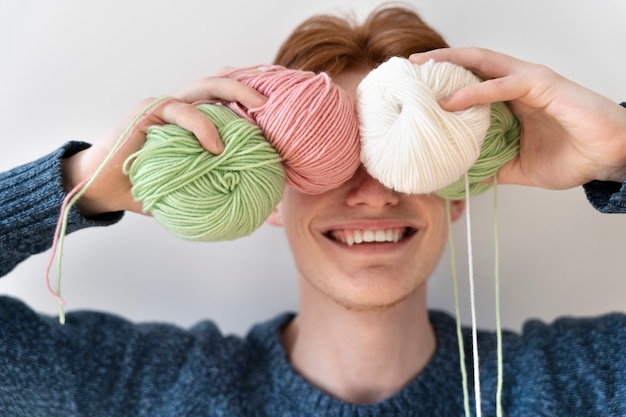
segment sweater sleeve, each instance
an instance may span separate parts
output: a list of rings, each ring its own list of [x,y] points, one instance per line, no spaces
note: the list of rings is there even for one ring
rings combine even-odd
[[[595,209],[603,213],[626,213],[626,182],[623,184],[612,182],[596,181],[592,181],[584,185],[584,190],[589,201]]]
[[[626,181],[622,184],[613,182],[597,181],[592,181],[584,185],[584,190],[589,201],[595,209],[603,213],[626,213]],[[622,102],[621,106],[626,108],[626,102]]]
[[[239,337],[223,335],[213,322],[203,321],[188,329],[165,323],[134,323],[112,314],[86,311],[68,312],[66,324],[60,325],[55,318],[38,314],[20,300],[0,296],[0,412],[0,416],[23,417],[58,417],[165,416],[224,416],[267,415],[241,412],[250,391],[245,389],[250,370],[259,359],[252,346]],[[256,379],[257,386],[265,386]]]
[[[62,147],[39,159],[0,174],[0,276],[5,275],[21,262],[30,256],[44,251],[51,247],[62,203],[66,195],[63,188],[61,169],[61,160],[89,147],[87,143],[69,142]],[[109,225],[118,222],[123,216],[123,212],[109,213],[88,219],[81,216],[77,209],[71,208],[68,219],[67,233],[88,227]]]
[[[510,358],[516,362],[515,368],[510,370],[517,384],[510,394],[517,396],[510,398],[511,403],[515,403],[520,412],[514,415],[526,415],[593,416],[626,416],[626,315],[619,313],[610,313],[598,317],[590,318],[563,317],[548,325],[534,319],[525,323],[520,351],[513,345],[504,348]]]

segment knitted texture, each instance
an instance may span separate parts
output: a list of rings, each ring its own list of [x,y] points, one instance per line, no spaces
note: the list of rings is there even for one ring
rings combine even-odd
[[[293,317],[288,314],[254,327],[245,338],[222,335],[212,322],[202,322],[188,330],[165,324],[134,324],[111,315],[85,312],[68,314],[66,325],[60,326],[55,319],[39,315],[17,300],[2,296],[0,305],[0,415],[13,417],[138,416],[142,415],[161,416],[320,416],[460,416],[463,410],[455,320],[445,314],[433,312],[431,318],[437,339],[437,350],[424,371],[393,397],[372,405],[349,404],[332,397],[308,383],[293,369],[281,344],[280,331]],[[623,314],[611,314],[594,319],[563,319],[549,325],[536,321],[526,323],[522,334],[504,333],[504,380],[503,406],[508,417],[536,415],[617,416],[626,414],[626,319]],[[5,273],[30,255],[45,249],[50,242],[58,214],[50,208],[64,198],[60,178],[60,158],[66,150],[59,150],[39,160],[0,175],[0,226],[0,269]],[[493,399],[496,381],[495,334],[481,331],[477,337],[481,354],[482,406],[485,415],[494,415]],[[69,217],[68,232],[90,225],[110,224],[113,218],[89,223],[74,212]],[[470,350],[470,330],[463,329],[464,346]],[[626,191],[609,197],[626,201]]]
[[[364,405],[347,403],[326,394],[303,379],[289,363],[281,342],[280,331],[293,317],[288,313],[266,323],[255,326],[245,338],[223,336],[212,322],[202,322],[188,330],[165,324],[133,324],[112,315],[85,312],[68,314],[66,324],[62,327],[52,319],[37,315],[20,302],[9,298],[0,298],[0,316],[4,320],[0,332],[0,415],[16,417],[133,416],[283,416],[402,417],[435,416],[442,417],[462,415],[462,399],[458,369],[459,362],[454,319],[442,313],[431,312],[431,321],[437,336],[437,350],[426,368],[397,394],[376,404]],[[592,416],[626,415],[626,316],[608,315],[594,320],[561,320],[550,326],[539,322],[526,323],[523,335],[505,334],[504,341],[506,349],[504,407],[507,416],[514,417],[541,415]],[[481,376],[484,398],[492,398],[495,382],[494,334],[481,331],[479,339],[482,362]],[[494,415],[494,404],[485,399],[482,405],[485,415]],[[463,329],[465,340],[469,346],[469,330]]]
[[[37,160],[0,174],[0,277],[13,269],[17,263],[31,255],[42,252],[50,248],[61,204],[65,196],[63,189],[61,170],[61,158],[70,156],[90,146],[88,143],[70,142],[63,147]],[[89,219],[82,218],[75,208],[70,213],[70,222],[68,233],[88,227],[109,225],[121,220],[123,212],[108,213]],[[39,222],[39,234],[31,234],[33,222]]]

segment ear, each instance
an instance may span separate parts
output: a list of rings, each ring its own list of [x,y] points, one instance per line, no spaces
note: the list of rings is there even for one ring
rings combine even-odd
[[[459,219],[459,218],[462,214],[465,208],[466,203],[467,202],[463,199],[459,200],[449,200],[451,221],[454,222]]]
[[[284,223],[283,224],[282,206],[282,202],[281,200],[274,208],[272,212],[267,219],[266,222],[271,225],[279,227],[282,227]]]

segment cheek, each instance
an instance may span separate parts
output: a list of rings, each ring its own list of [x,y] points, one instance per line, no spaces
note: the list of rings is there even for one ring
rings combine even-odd
[[[430,257],[434,257],[436,262],[438,262],[439,258],[445,247],[448,241],[449,235],[449,228],[451,224],[448,220],[446,205],[444,201],[435,200],[431,202],[428,212],[431,213],[431,217],[428,222],[430,226],[426,232],[427,236],[424,242],[427,242],[428,248],[425,248],[424,253],[428,252]]]
[[[309,229],[312,220],[321,210],[317,207],[321,205],[319,196],[315,195],[310,195],[301,193],[287,186],[284,192],[281,203],[282,217],[285,228],[289,230],[289,233],[294,230],[303,229]]]
[[[439,216],[433,224],[434,226],[432,231],[435,236],[432,240],[434,245],[440,252],[444,248],[448,240],[449,234],[449,229],[450,225],[449,223],[444,209],[442,216]]]
[[[313,206],[312,202],[308,202],[299,195],[294,196],[290,195],[286,195],[281,203],[283,226],[285,230],[286,236],[294,254],[297,254],[306,243],[305,242],[309,233],[310,215]]]

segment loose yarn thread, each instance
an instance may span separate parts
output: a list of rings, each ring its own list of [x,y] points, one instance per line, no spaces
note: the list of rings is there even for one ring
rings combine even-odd
[[[221,154],[215,155],[203,149],[196,137],[190,132],[176,125],[152,126],[147,129],[146,141],[142,148],[126,160],[124,170],[133,185],[132,192],[135,200],[143,202],[143,210],[149,213],[173,235],[183,239],[197,241],[216,241],[231,240],[248,235],[262,225],[281,198],[285,182],[285,178],[280,156],[267,141],[258,126],[239,116],[227,107],[216,104],[200,104],[195,107],[203,112],[214,124],[225,146]]]
[[[45,281],[48,291],[57,299],[59,310],[59,320],[61,324],[65,324],[65,315],[64,308],[65,302],[61,296],[62,257],[63,253],[64,241],[66,235],[68,218],[71,209],[87,190],[99,175],[113,157],[124,145],[134,130],[136,125],[150,116],[162,106],[172,102],[180,102],[180,100],[170,97],[163,97],[152,102],[141,112],[135,116],[133,120],[120,136],[102,162],[90,176],[77,185],[66,195],[60,209],[60,214],[53,238],[51,253],[46,266],[45,273]],[[56,290],[51,287],[50,280],[50,274],[55,257],[55,253],[57,258],[56,271]]]
[[[260,72],[245,72],[235,75],[235,79],[254,88],[269,99],[262,107],[247,109],[238,103],[232,103],[231,107],[260,126],[268,140],[281,156],[285,167],[287,184],[306,194],[318,194],[335,188],[351,178],[360,164],[360,142],[358,120],[355,100],[344,90],[334,83],[326,73],[318,73],[289,69],[279,66],[271,66]]]
[[[497,339],[496,343],[497,349],[497,376],[496,399],[496,417],[503,417],[504,413],[502,405],[502,398],[504,378],[503,351],[503,340],[501,319],[500,292],[500,271],[499,234],[499,218],[498,191],[497,176],[493,175],[494,224],[493,228],[494,238],[494,278],[495,300],[496,333]]]
[[[493,200],[494,220],[493,224],[494,244],[494,278],[495,300],[497,372],[495,406],[497,417],[503,417],[502,397],[504,377],[503,352],[503,343],[500,306],[500,278],[499,255],[499,213],[497,185],[497,179],[494,174],[493,181]],[[465,351],[463,339],[456,262],[456,254],[452,230],[450,200],[445,200],[448,230],[448,243],[449,247],[455,311],[457,336],[464,405],[465,416],[470,417],[470,410],[467,369],[465,363]],[[473,252],[471,242],[471,220],[469,199],[467,199],[466,215],[467,229],[469,281],[470,285],[470,301],[472,313],[472,332],[474,377],[477,384],[475,393],[476,415],[481,416],[479,367],[477,345],[477,337],[475,315],[475,310],[473,264]],[[468,180],[465,186],[469,186]]]
[[[459,357],[459,362],[461,377],[465,416],[470,417],[469,393],[467,369],[465,362],[465,352],[463,340],[460,305],[460,300],[458,286],[458,277],[456,265],[456,252],[453,238],[450,200],[445,200],[446,206],[447,223],[448,229],[448,244],[450,256],[451,272],[453,287],[453,293],[456,322],[456,329]]]
[[[480,374],[480,370],[478,346],[476,309],[475,292],[475,285],[473,259],[473,251],[471,227],[471,220],[470,197],[466,198],[466,229],[468,260],[468,268],[470,292],[470,305],[472,329],[472,344],[473,366],[474,389],[476,417],[482,417]],[[469,177],[467,174],[464,176],[466,193],[469,197]]]
[[[478,83],[482,81],[468,70],[447,62],[437,63],[430,61],[422,65],[413,64],[405,58],[393,57],[368,74],[358,87],[357,95],[362,146],[361,159],[368,172],[388,188],[410,194],[424,194],[435,193],[446,200],[449,228],[451,221],[449,200],[466,199],[466,211],[470,301],[472,320],[472,345],[474,385],[476,416],[481,417],[481,400],[479,355],[478,348],[469,196],[481,193],[491,187],[485,180],[492,178],[492,184],[496,185],[496,174],[499,168],[519,153],[520,124],[504,103],[473,106],[466,110],[454,113],[446,112],[439,106],[438,101],[463,87]],[[458,296],[458,289],[451,232],[449,236],[462,379],[465,413],[468,417],[470,412],[464,350]],[[503,377],[502,342],[499,299],[496,299],[498,364],[496,410],[498,416],[502,415],[501,401]],[[496,287],[496,298],[499,298],[499,263],[497,258],[495,263]],[[497,218],[496,214],[494,224],[497,257]],[[497,211],[497,195],[494,191],[494,206]]]

